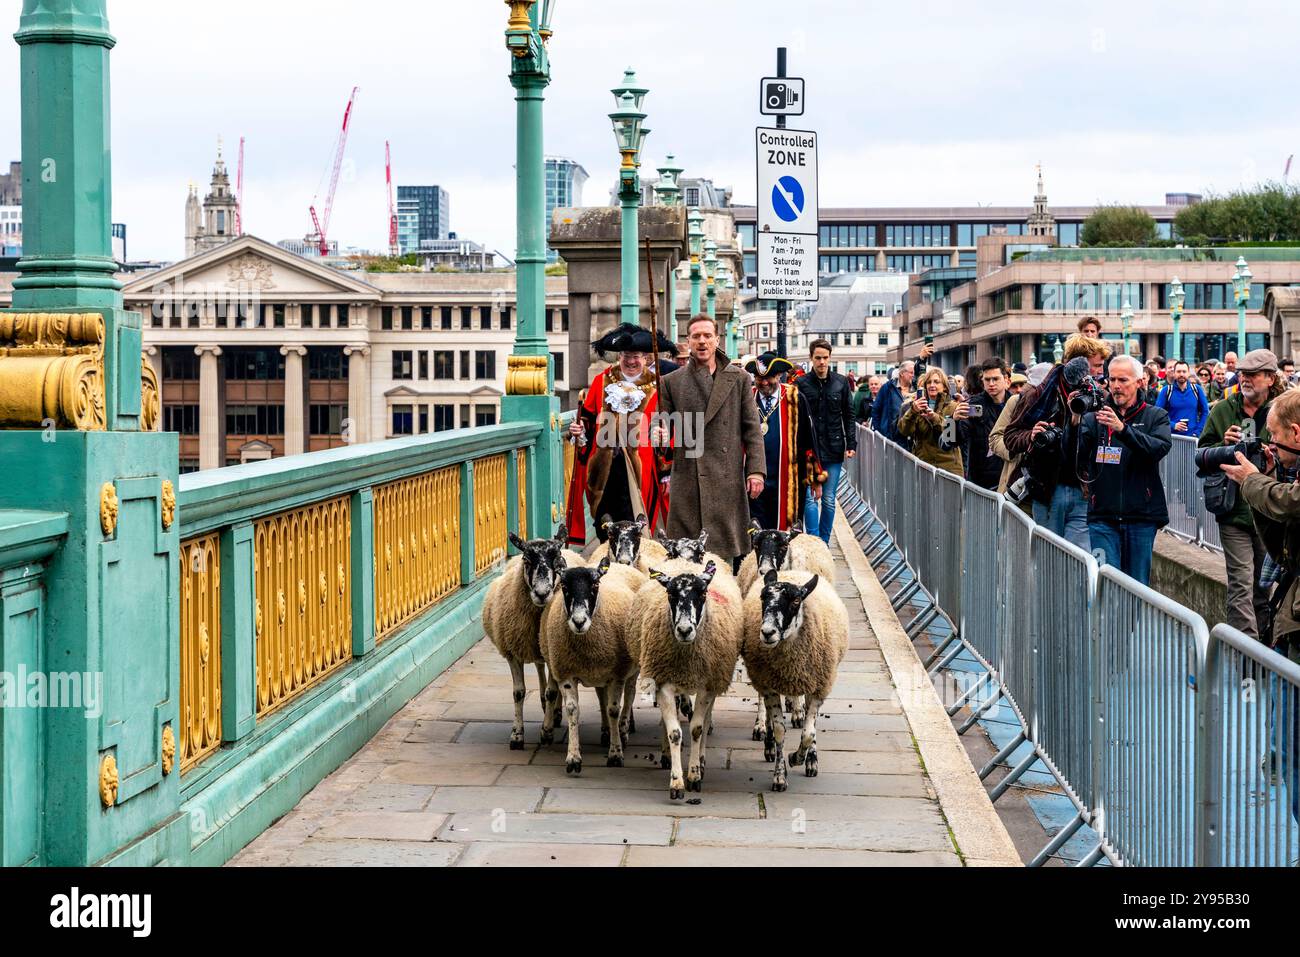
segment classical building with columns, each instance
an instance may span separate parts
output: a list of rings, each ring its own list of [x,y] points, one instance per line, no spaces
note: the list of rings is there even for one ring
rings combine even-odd
[[[153,273],[119,275],[127,308],[142,314],[145,350],[162,386],[163,430],[179,432],[181,471],[192,471],[400,436],[497,423],[514,336],[515,272],[463,273],[372,273],[343,271],[303,258],[249,234],[228,243]],[[548,344],[556,362],[556,390],[567,389],[568,300],[565,277],[552,277],[546,283]],[[0,309],[9,305],[12,276],[0,276]]]

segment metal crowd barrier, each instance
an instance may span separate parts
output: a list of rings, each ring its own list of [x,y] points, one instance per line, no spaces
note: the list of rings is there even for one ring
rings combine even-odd
[[[1159,463],[1160,477],[1165,490],[1170,520],[1165,530],[1186,541],[1222,552],[1217,520],[1205,507],[1201,479],[1197,477],[1194,462],[1197,438],[1174,435],[1171,450]]]
[[[1209,731],[1201,737],[1199,760],[1205,779],[1199,791],[1203,804],[1201,814],[1207,825],[1201,832],[1200,858],[1210,864],[1225,866],[1296,866],[1300,857],[1300,665],[1225,624],[1211,631],[1200,691],[1200,724]]]
[[[1209,633],[1200,616],[1133,580],[1036,524],[1011,501],[927,465],[871,430],[859,428],[859,458],[848,474],[845,511],[883,585],[899,584],[891,599],[896,610],[911,601],[920,608],[906,628],[913,639],[942,614],[953,633],[933,650],[925,664],[938,672],[965,649],[987,669],[948,709],[950,716],[970,705],[962,733],[998,701],[1008,704],[1022,731],[979,771],[982,780],[1029,741],[1027,752],[989,794],[995,801],[1038,760],[1051,771],[1079,812],[1030,863],[1042,865],[1086,824],[1097,833],[1098,843],[1079,864],[1089,866],[1105,858],[1120,865],[1294,865],[1300,857],[1300,666],[1224,625]],[[1203,545],[1206,531],[1199,485],[1194,495],[1170,504],[1186,531],[1194,519]],[[1165,481],[1184,489],[1193,472],[1174,462]],[[1189,457],[1195,441],[1175,437],[1175,448]]]

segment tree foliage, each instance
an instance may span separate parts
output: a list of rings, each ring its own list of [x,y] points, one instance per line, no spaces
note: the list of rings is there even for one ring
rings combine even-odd
[[[1273,181],[1256,186],[1253,190],[1239,190],[1223,195],[1211,195],[1201,202],[1180,211],[1175,218],[1175,228],[1181,237],[1204,236],[1219,242],[1271,242],[1300,240],[1300,187]]]
[[[1157,241],[1157,229],[1155,221],[1145,210],[1135,206],[1110,205],[1098,207],[1083,223],[1080,236],[1081,246],[1118,245],[1149,246]]]

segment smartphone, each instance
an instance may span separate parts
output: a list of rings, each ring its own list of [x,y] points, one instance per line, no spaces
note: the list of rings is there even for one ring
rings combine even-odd
[[[981,405],[975,404],[969,404],[968,414],[968,418],[972,419],[981,418],[985,408]]]
[[[934,339],[933,335],[926,335],[923,339],[924,345],[933,345]]]

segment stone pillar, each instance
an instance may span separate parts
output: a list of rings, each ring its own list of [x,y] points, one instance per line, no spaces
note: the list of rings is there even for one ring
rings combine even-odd
[[[222,353],[222,348],[214,345],[197,346],[194,351],[200,358],[200,470],[219,468],[224,465],[223,433],[220,420],[220,371],[218,367],[218,358]]]
[[[286,357],[285,386],[285,455],[293,455],[302,454],[306,449],[306,425],[303,359],[307,353],[307,347],[299,344],[281,346],[280,353]]]
[[[362,344],[344,346],[344,353],[349,359],[348,420],[350,425],[344,429],[344,439],[351,444],[370,442],[371,424],[370,395],[368,357],[370,353],[370,346]]]

